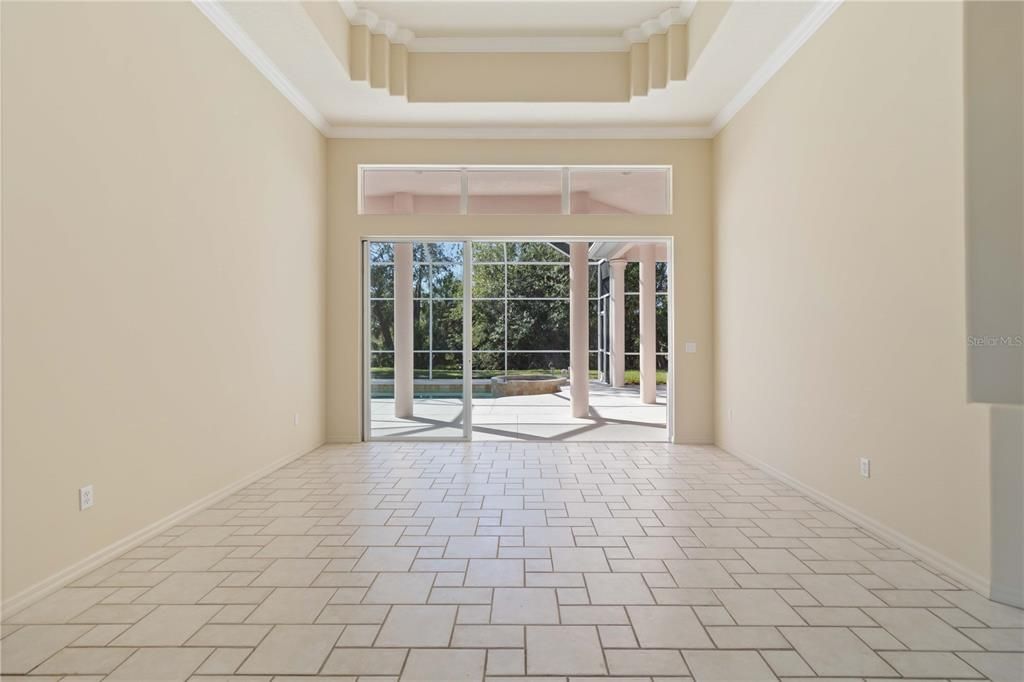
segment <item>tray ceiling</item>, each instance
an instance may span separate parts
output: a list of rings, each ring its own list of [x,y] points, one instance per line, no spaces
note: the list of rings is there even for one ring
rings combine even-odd
[[[588,0],[545,2],[419,0],[415,2],[371,0],[313,3],[196,0],[196,5],[325,134],[336,137],[711,137],[832,14],[841,0],[811,0],[788,2],[595,2]],[[666,39],[673,25],[683,32],[686,64],[683,77],[665,79],[654,74],[667,44],[680,44]],[[418,40],[430,41],[431,49],[416,52]]]

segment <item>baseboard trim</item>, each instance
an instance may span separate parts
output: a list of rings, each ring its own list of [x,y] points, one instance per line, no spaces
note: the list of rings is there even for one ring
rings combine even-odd
[[[184,519],[240,490],[248,485],[305,455],[317,450],[320,445],[312,449],[287,455],[211,493],[103,548],[66,568],[28,587],[5,600],[0,607],[0,618],[4,619],[20,611],[120,555],[129,549],[159,534]]]
[[[945,556],[846,504],[753,457],[728,450],[719,446],[722,450],[743,461],[770,474],[811,498],[835,510],[881,539],[898,546],[935,569],[989,599],[991,591],[990,581]]]

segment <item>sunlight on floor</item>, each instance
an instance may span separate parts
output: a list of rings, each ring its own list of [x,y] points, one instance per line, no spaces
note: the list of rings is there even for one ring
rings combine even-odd
[[[617,442],[667,441],[667,401],[665,388],[660,386],[656,405],[641,404],[638,387],[613,388],[598,382],[590,382],[591,417],[577,419],[570,416],[568,385],[556,394],[501,397],[475,397],[473,403],[473,440],[545,440]],[[371,432],[374,438],[462,438],[463,405],[461,398],[430,398],[415,400],[416,416],[412,419],[397,419],[393,413],[393,399],[374,399],[371,406],[372,414]]]

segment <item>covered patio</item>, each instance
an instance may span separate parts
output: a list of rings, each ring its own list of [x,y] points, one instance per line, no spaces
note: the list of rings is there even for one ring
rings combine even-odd
[[[483,441],[536,440],[558,440],[588,442],[621,442],[662,441],[666,440],[666,389],[658,387],[655,403],[648,404],[641,401],[639,386],[612,387],[603,382],[591,380],[588,387],[590,412],[587,417],[572,417],[569,411],[571,397],[567,386],[552,394],[494,397],[488,394],[473,396],[472,439]],[[443,437],[455,439],[462,436],[464,415],[461,398],[432,397],[417,401],[415,413],[410,419],[394,417],[394,400],[382,399],[373,401],[373,420],[375,432],[384,438],[400,438]]]
[[[668,250],[666,242],[608,240],[591,242],[467,242],[460,248],[411,242],[392,242],[377,250],[386,255],[370,262],[370,331],[390,326],[378,339],[371,338],[368,394],[368,436],[373,439],[423,439],[629,441],[664,441],[668,439]],[[392,297],[374,296],[374,285],[388,278]],[[471,358],[472,374],[468,382],[463,369]],[[471,272],[471,286],[463,288],[465,272]]]

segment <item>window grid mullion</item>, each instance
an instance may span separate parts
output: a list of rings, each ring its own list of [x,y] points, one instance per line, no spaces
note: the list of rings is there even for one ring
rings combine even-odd
[[[503,293],[504,297],[503,305],[504,309],[504,346],[503,369],[504,375],[508,376],[508,346],[509,324],[508,284],[508,242],[503,243],[503,256],[506,262],[503,264],[504,282],[504,289]]]

